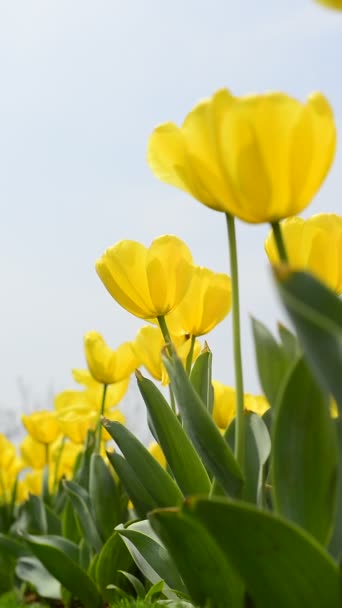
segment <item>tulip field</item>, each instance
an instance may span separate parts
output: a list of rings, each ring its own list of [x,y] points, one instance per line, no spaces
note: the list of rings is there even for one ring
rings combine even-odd
[[[308,208],[334,163],[337,136],[333,109],[323,93],[311,93],[304,102],[279,91],[239,97],[222,88],[190,109],[181,126],[168,121],[155,128],[147,144],[147,160],[154,177],[187,193],[201,204],[220,213],[226,229],[230,265],[226,274],[197,265],[187,244],[173,234],[157,236],[149,245],[127,239],[111,245],[94,264],[100,291],[142,322],[134,340],[112,346],[94,329],[83,336],[85,366],[70,373],[79,388],[56,393],[52,408],[21,416],[26,435],[18,447],[0,432],[0,608],[47,607],[90,608],[168,606],[172,608],[340,608],[342,600],[342,216],[323,212],[304,219],[297,215]],[[264,245],[276,291],[290,322],[269,328],[254,317],[251,322],[261,394],[251,395],[244,390],[244,364],[241,354],[239,255],[235,229],[236,220],[252,224],[268,223],[270,230]],[[224,385],[212,377],[212,353],[208,336],[228,315],[231,319],[235,378],[234,386]],[[154,441],[145,446],[127,427],[120,406],[132,379],[137,384],[141,406]],[[338,9],[342,2],[321,2]]]

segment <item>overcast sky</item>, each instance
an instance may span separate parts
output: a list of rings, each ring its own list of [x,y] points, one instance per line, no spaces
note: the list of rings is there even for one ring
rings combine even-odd
[[[268,90],[282,90],[303,99],[313,90],[322,89],[333,105],[338,123],[342,128],[342,92],[341,83],[342,13],[329,12],[310,0],[175,0],[168,2],[161,0],[1,0],[0,5],[0,338],[0,412],[17,411],[35,406],[51,407],[51,393],[73,386],[70,369],[84,366],[82,337],[87,330],[99,330],[113,347],[134,337],[141,323],[113,302],[95,273],[94,262],[108,246],[125,237],[147,243],[164,232],[177,234],[189,244],[197,263],[227,273],[227,249],[224,217],[155,179],[145,162],[147,138],[156,124],[170,120],[178,123],[198,100],[225,86],[237,95]],[[262,245],[268,227],[238,224],[242,300],[243,344],[246,392],[259,392],[248,315],[256,316],[274,329],[277,320],[285,318],[274,294]],[[207,337],[214,354],[214,377],[228,384],[234,383],[231,350],[231,318]],[[342,196],[342,155],[338,152],[334,167],[320,192],[304,215],[325,211],[340,212]],[[126,408],[140,398],[132,390]]]

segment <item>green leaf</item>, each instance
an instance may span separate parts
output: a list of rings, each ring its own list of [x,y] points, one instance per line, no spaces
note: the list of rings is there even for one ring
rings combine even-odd
[[[212,354],[208,347],[199,355],[194,364],[190,376],[190,380],[192,385],[206,407],[211,415],[213,413],[214,393],[212,383]]]
[[[203,464],[177,417],[163,396],[153,382],[140,375],[138,377],[138,386],[144,400],[156,434],[156,437],[163,451],[169,466],[180,488],[185,495],[198,494],[209,494],[210,490],[210,480]]]
[[[107,453],[108,458],[118,476],[121,480],[130,498],[139,517],[144,518],[149,511],[158,506],[156,502],[148,492],[129,464],[120,454],[109,452]]]
[[[256,414],[249,412],[245,414],[245,431],[246,435],[245,444],[245,456],[244,460],[245,472],[245,483],[242,490],[242,499],[260,506],[264,505],[264,467],[269,457],[271,450],[271,441],[267,427],[262,418]],[[227,429],[226,438],[232,448],[234,446],[235,436],[236,418],[234,419]]]
[[[87,490],[88,490],[89,484],[90,460],[95,447],[95,431],[89,429],[87,436],[85,448],[82,454],[74,476],[75,479],[78,484]]]
[[[98,531],[91,512],[90,511],[86,502],[82,496],[72,489],[70,482],[65,481],[65,487],[69,498],[77,514],[81,530],[84,537],[97,553],[101,550],[103,543]]]
[[[59,581],[53,576],[49,572],[43,565],[37,557],[31,556],[26,556],[19,559],[16,566],[16,574],[18,578],[33,585],[41,597],[60,600],[61,598],[61,586]]]
[[[24,544],[17,539],[5,534],[0,533],[0,549],[1,549],[8,554],[10,554],[17,558],[29,555],[31,553]]]
[[[47,524],[47,533],[50,534],[57,535],[61,535],[62,529],[61,520],[52,509],[52,508],[45,504],[45,508]]]
[[[278,331],[281,342],[284,349],[288,356],[289,360],[294,360],[298,358],[302,355],[302,350],[299,343],[297,336],[292,333],[289,329],[285,327],[282,323],[278,322]]]
[[[150,522],[172,557],[189,591],[191,597],[195,604],[201,606],[210,606],[214,608],[243,608],[243,584],[225,557],[222,551],[212,537],[201,524],[178,509],[153,511],[149,516]]]
[[[25,535],[25,539],[35,554],[49,572],[53,576],[67,589],[84,604],[85,608],[100,608],[102,604],[101,596],[95,584],[91,579],[78,565],[62,547],[70,547],[73,543],[62,538],[54,537]],[[78,553],[78,547],[76,549]]]
[[[332,533],[329,545],[329,551],[338,562],[341,563],[342,557],[342,420],[340,416],[339,418],[332,420],[335,427],[338,447],[338,465],[336,509],[333,521],[333,526]]]
[[[80,541],[81,535],[79,524],[71,501],[68,497],[62,515],[62,532],[63,536],[77,544]]]
[[[308,361],[317,379],[325,390],[333,394],[339,407],[340,416],[342,412],[342,384],[341,380],[342,358],[342,302],[336,294],[311,275],[302,271],[284,274],[278,273],[277,284],[281,298],[294,324]]]
[[[115,526],[121,522],[121,509],[119,493],[112,474],[109,470],[101,456],[94,453],[91,458],[90,465],[89,490],[90,499],[92,504],[95,515],[95,522],[104,542],[113,533]]]
[[[170,556],[150,526],[149,521],[141,521],[132,524],[126,528],[119,527],[117,530],[122,537],[136,564],[146,578],[153,584],[158,583],[162,578],[170,589],[186,592],[184,585]]]
[[[193,517],[196,524],[203,525],[222,550],[228,560],[244,581],[249,592],[256,605],[265,608],[338,608],[341,604],[341,581],[338,569],[333,561],[314,538],[290,522],[270,513],[241,502],[229,502],[224,499],[215,499],[211,501],[204,499],[195,499],[187,504],[184,509],[189,517]],[[188,561],[193,557],[189,550]]]
[[[286,351],[275,339],[269,330],[259,321],[252,318],[252,327],[254,339],[255,349],[259,378],[264,393],[270,405],[274,406],[289,368],[293,362],[293,359],[290,359]]]
[[[14,532],[24,531],[35,534],[47,534],[47,520],[45,506],[41,498],[35,495],[29,495],[28,500],[20,506],[18,517],[11,529]]]
[[[137,596],[137,597],[144,598],[145,596],[145,590],[144,586],[141,581],[141,580],[131,573],[121,570],[118,571],[129,581],[135,592]]]
[[[114,422],[104,418],[103,425],[117,444],[125,457],[128,463],[153,499],[159,507],[172,506],[182,503],[183,496],[175,482],[143,445],[128,429],[118,422]]]
[[[338,454],[335,429],[330,415],[328,398],[322,392],[302,357],[296,364],[289,378],[278,403],[273,428],[272,472],[274,504],[277,511],[285,517],[295,522],[313,535],[324,545],[328,542],[331,531],[331,524],[336,504],[336,485]]]
[[[145,596],[145,600],[149,600],[154,601],[160,598],[163,593],[163,591],[165,583],[163,580],[158,581],[160,582],[154,584],[148,591]]]
[[[227,494],[235,496],[239,493],[242,485],[242,473],[232,451],[222,436],[202,401],[189,380],[181,361],[173,350],[172,359],[164,351],[163,355],[163,361],[167,370],[182,418],[185,429],[187,433],[207,468],[217,480]]]
[[[98,557],[95,573],[95,579],[101,591],[104,600],[109,602],[113,600],[115,596],[112,591],[108,590],[108,585],[114,585],[125,588],[128,585],[123,585],[125,577],[120,571],[131,571],[134,564],[133,560],[123,541],[118,533],[114,532],[107,541],[103,547]]]

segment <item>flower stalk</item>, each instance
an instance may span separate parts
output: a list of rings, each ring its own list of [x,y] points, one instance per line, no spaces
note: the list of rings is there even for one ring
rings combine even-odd
[[[288,257],[285,244],[282,233],[281,227],[279,221],[271,223],[271,225],[272,229],[277,249],[280,261],[283,263],[288,263]]]
[[[235,456],[243,473],[244,467],[245,441],[244,397],[243,372],[241,350],[240,313],[239,294],[238,264],[235,225],[235,219],[231,214],[225,213],[226,217],[229,249],[231,278],[232,284],[232,314],[233,336],[233,349],[235,373],[236,397],[236,417]]]

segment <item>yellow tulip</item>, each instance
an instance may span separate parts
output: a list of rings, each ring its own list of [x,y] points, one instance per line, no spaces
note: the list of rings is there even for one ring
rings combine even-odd
[[[89,408],[81,405],[75,406],[61,410],[57,413],[60,427],[64,435],[70,439],[73,442],[77,444],[84,444],[87,434],[89,430],[95,430],[99,416],[98,412],[94,410],[89,410]]]
[[[227,428],[236,415],[236,392],[234,388],[225,385],[215,380],[213,381],[214,395],[214,399],[213,418],[219,428],[223,429]],[[258,395],[244,394],[244,407],[245,411],[253,412],[261,416],[269,409],[269,405],[264,396]]]
[[[124,425],[126,421],[125,417],[120,410],[116,409],[111,411],[106,412],[105,417],[110,420],[113,421],[118,422]],[[101,440],[105,442],[112,440],[112,437],[104,427],[102,427]]]
[[[123,380],[130,376],[138,364],[137,360],[130,342],[123,343],[116,351],[109,348],[100,334],[94,331],[86,333],[84,339],[85,355],[90,373],[95,380],[99,383],[109,385]]]
[[[23,440],[20,445],[20,452],[24,462],[28,466],[34,469],[43,469],[47,461],[47,453],[46,448],[44,444],[34,439],[31,435],[27,435]]]
[[[219,90],[212,97],[201,102],[188,114],[181,128],[172,123],[166,123],[156,128],[150,138],[148,146],[148,162],[155,175],[163,181],[182,189],[204,204],[216,210],[226,212],[249,223],[275,222],[283,218],[297,214],[307,206],[321,185],[331,165],[335,153],[336,133],[332,110],[326,98],[321,93],[313,93],[304,104],[282,93],[268,93],[240,98],[234,97],[226,90]]]
[[[175,308],[183,298],[188,288],[192,274],[192,256],[184,242],[172,235],[166,235],[155,239],[148,249],[138,242],[127,240],[121,241],[106,251],[96,264],[96,270],[106,288],[115,300],[124,308],[139,318],[150,319],[165,315]]]
[[[219,323],[225,318],[231,307],[231,283],[230,279],[226,274],[216,273],[206,268],[197,266],[193,270],[192,280],[184,298],[176,309],[168,315],[166,320],[170,332],[175,335],[201,336],[208,333]]]
[[[325,6],[339,10],[342,10],[342,0],[315,0],[319,3]]]
[[[6,470],[11,464],[14,460],[16,456],[16,449],[14,445],[10,442],[4,434],[0,433],[0,470]]]
[[[281,229],[288,255],[290,265],[296,270],[305,270],[311,272],[338,294],[342,294],[342,217],[334,214],[317,214],[308,219],[297,217],[289,218],[281,223]],[[279,259],[273,236],[270,232],[265,242],[265,248],[271,263],[277,263]]]
[[[82,451],[82,445],[76,444],[72,442],[59,439],[59,440],[55,442],[51,448],[50,457],[50,461],[52,465],[51,470],[54,478],[55,474],[56,468],[57,465],[57,477],[58,481],[62,477],[70,478],[73,476],[73,472],[77,457]]]
[[[134,343],[134,349],[138,358],[151,376],[165,385],[169,384],[169,378],[162,360],[161,354],[165,344],[163,337],[159,328],[147,325],[142,327],[137,334]],[[186,340],[184,336],[172,337],[178,355],[184,364],[189,353],[191,344],[191,340]],[[194,348],[193,361],[195,361],[199,354],[201,349],[200,343],[197,340]]]
[[[39,469],[27,472],[25,476],[18,484],[18,493],[21,499],[22,500],[26,500],[29,494],[40,496],[42,492],[43,470],[37,470]]]
[[[50,444],[56,439],[60,432],[58,421],[55,412],[46,410],[44,411],[38,411],[31,414],[22,416],[22,421],[27,431],[35,440],[45,444]]]
[[[148,450],[152,456],[156,459],[161,466],[165,469],[167,464],[165,456],[160,446],[157,442],[151,442],[148,447]]]

